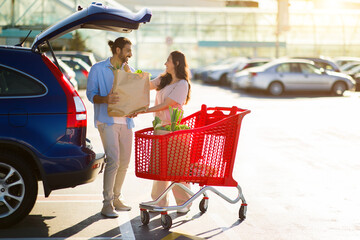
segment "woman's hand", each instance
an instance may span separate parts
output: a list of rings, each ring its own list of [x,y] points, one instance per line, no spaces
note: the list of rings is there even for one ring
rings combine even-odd
[[[138,114],[142,114],[147,112],[145,111],[141,111],[139,112],[133,113],[126,116],[127,117],[132,118],[137,117]]]

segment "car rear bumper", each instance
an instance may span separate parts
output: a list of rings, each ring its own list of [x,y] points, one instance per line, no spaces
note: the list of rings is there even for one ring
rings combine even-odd
[[[104,167],[105,161],[105,153],[99,153],[95,155],[94,159],[90,161],[90,162],[86,168],[80,171],[68,172],[62,173],[50,174],[46,176],[47,180],[47,184],[50,189],[50,191],[53,190],[71,187],[75,187],[76,186],[94,181],[99,173],[101,173]]]

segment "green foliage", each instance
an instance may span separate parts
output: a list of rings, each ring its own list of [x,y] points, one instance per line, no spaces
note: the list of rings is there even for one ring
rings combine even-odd
[[[171,122],[171,124],[163,126],[162,126],[160,118],[156,116],[152,123],[155,130],[157,129],[159,130],[174,131],[181,130],[190,129],[187,125],[181,124],[180,123],[182,119],[183,115],[183,112],[177,108],[175,108],[169,107]]]
[[[86,51],[86,47],[85,40],[84,41],[81,35],[78,31],[74,31],[76,32],[74,33],[72,39],[69,40],[68,46],[69,46],[68,50],[79,51]]]

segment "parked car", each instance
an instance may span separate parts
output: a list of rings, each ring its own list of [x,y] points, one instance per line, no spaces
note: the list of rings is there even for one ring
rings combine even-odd
[[[76,91],[78,91],[78,82],[75,77],[76,77],[76,75],[74,71],[65,63],[61,60],[59,59],[56,61],[58,61],[59,67],[61,71],[64,75],[70,82]]]
[[[220,63],[224,61],[224,59],[220,59],[215,62],[205,66],[199,67],[193,70],[192,72],[194,79],[206,81],[207,77],[207,73],[208,69],[211,69],[213,65],[214,66],[219,65]]]
[[[346,57],[337,57],[333,58],[334,62],[341,68],[344,64],[351,62],[358,61],[356,62],[360,62],[360,58],[358,57],[350,57],[344,56]]]
[[[340,67],[333,61],[329,59],[324,58],[310,57],[295,57],[295,59],[305,59],[313,61],[316,67],[317,66],[318,68],[322,68],[325,70],[339,72],[341,72]]]
[[[360,72],[360,65],[355,65],[347,71],[345,71],[345,73],[353,77],[358,73]]]
[[[356,61],[352,61],[350,62],[349,62],[341,66],[340,68],[342,72],[346,72],[353,68],[354,67],[360,65],[360,62]]]
[[[360,91],[360,73],[356,73],[358,74],[354,74],[356,75],[353,77],[356,83],[355,91]]]
[[[221,62],[216,65],[213,65],[207,68],[207,78],[203,80],[207,82],[217,83],[221,85],[226,85],[228,84],[227,77],[228,73],[232,72],[235,68],[236,69],[245,62],[247,61],[247,58],[241,57],[234,57],[225,60]]]
[[[243,87],[243,75],[245,75],[241,72],[243,71],[250,68],[260,66],[265,64],[269,62],[271,60],[267,58],[256,58],[254,59],[250,59],[246,62],[243,63],[245,64],[240,65],[230,73],[228,75],[228,82],[230,82],[231,88],[234,89],[242,89]]]
[[[94,54],[92,52],[76,51],[54,51],[55,55],[60,58],[65,57],[76,58],[80,59],[86,63],[91,67],[92,65],[96,63],[96,59]]]
[[[355,82],[351,77],[345,74],[331,71],[327,71],[316,67],[312,61],[300,59],[279,59],[258,67],[252,68],[248,70],[247,87],[250,88],[264,90],[273,95],[277,96],[283,94],[284,91],[328,91],[336,95],[343,95],[345,90],[354,90]]]
[[[37,36],[30,48],[21,47],[21,44],[14,46],[0,46],[0,190],[0,227],[3,228],[16,223],[28,215],[35,203],[38,191],[38,181],[42,181],[45,195],[47,198],[53,190],[64,188],[73,187],[93,181],[99,173],[104,163],[104,154],[94,152],[86,139],[87,115],[85,106],[77,92],[54,63],[41,52],[40,45],[47,44],[51,50],[51,40],[61,36],[66,33],[81,28],[90,28],[123,32],[129,32],[138,28],[141,23],[150,21],[151,12],[145,9],[136,14],[122,9],[116,9],[97,3],[93,3],[88,7],[75,13],[45,30]]]
[[[76,79],[78,83],[79,89],[86,89],[87,85],[87,80],[89,72],[91,67],[86,63],[80,59],[76,58],[62,57],[59,58],[70,67],[74,71],[76,75]]]
[[[256,67],[251,67],[252,68],[248,68],[234,74],[232,78],[231,79],[231,88],[235,90],[239,89],[243,90],[247,90],[250,89],[249,82],[249,72],[253,70],[253,68],[256,70]]]

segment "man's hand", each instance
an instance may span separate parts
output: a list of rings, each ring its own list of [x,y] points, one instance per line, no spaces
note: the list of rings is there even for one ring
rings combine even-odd
[[[110,93],[110,94],[106,96],[106,103],[109,104],[115,104],[120,101],[120,98],[117,93]]]
[[[125,63],[124,66],[124,71],[131,73],[130,67],[129,67],[127,63]]]

